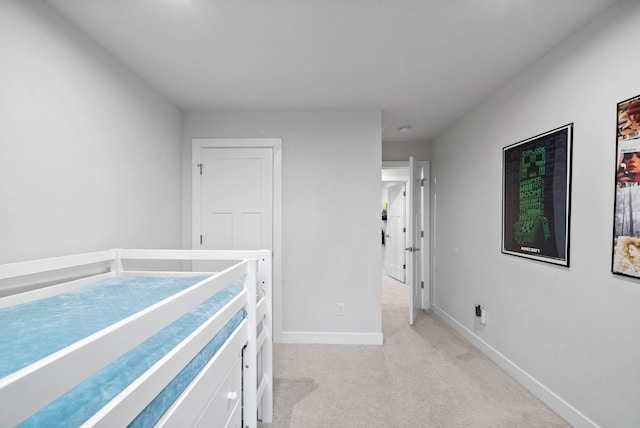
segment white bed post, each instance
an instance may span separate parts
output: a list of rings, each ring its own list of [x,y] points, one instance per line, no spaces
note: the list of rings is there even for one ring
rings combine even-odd
[[[245,281],[245,287],[249,304],[247,304],[248,330],[248,340],[243,359],[244,370],[243,383],[243,401],[244,399],[243,414],[244,424],[245,428],[256,428],[257,424],[257,339],[256,331],[257,315],[256,307],[257,295],[256,291],[257,287],[257,280],[256,276],[257,262],[254,258],[248,261],[248,272]]]
[[[112,250],[113,257],[110,264],[110,269],[112,273],[116,276],[120,276],[123,270],[122,258],[122,253],[121,249],[112,249],[111,252]]]
[[[261,406],[258,406],[261,421],[265,423],[271,423],[273,418],[273,369],[272,354],[273,343],[272,320],[273,285],[272,278],[272,252],[267,250],[261,250],[259,253],[259,260],[258,260],[260,276],[259,280],[265,296],[267,308],[263,327],[266,333],[266,339],[263,345],[261,354],[261,364],[263,375],[266,379],[267,385],[262,398]]]

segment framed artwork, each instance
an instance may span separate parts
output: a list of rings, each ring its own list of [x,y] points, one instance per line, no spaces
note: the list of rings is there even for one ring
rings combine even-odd
[[[612,273],[635,277],[640,277],[640,95],[617,104],[615,191],[614,212],[614,220],[612,254]]]
[[[570,194],[571,190],[571,157],[573,124],[569,124],[503,148],[503,206],[502,229],[502,253],[528,258],[569,267]]]

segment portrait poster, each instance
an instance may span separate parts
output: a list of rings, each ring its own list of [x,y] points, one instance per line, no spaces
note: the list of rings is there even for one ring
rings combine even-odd
[[[573,123],[564,126],[503,148],[503,207],[502,252],[508,254],[565,266],[569,265],[570,198],[571,184],[571,156]]]
[[[612,273],[635,277],[640,277],[640,95],[617,103],[615,195],[612,259]]]

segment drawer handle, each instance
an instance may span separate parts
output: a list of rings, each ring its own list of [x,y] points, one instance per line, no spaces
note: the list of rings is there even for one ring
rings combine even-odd
[[[238,397],[238,392],[236,391],[231,391],[233,392],[229,392],[227,396],[228,400],[233,401],[237,399]]]

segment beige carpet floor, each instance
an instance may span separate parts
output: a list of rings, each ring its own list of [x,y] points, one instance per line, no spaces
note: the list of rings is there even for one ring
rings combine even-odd
[[[422,312],[413,327],[408,324],[408,291],[406,285],[384,275],[383,280],[383,324],[384,346],[338,345],[303,345],[275,344],[274,349],[274,420],[272,424],[259,424],[259,428],[393,427],[568,427],[569,425],[431,312]]]

